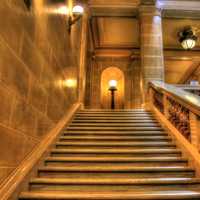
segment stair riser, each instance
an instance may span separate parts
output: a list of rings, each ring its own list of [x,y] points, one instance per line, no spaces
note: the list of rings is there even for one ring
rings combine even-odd
[[[108,173],[102,172],[104,173],[83,173],[75,172],[77,173],[69,172],[47,172],[39,171],[38,173],[39,177],[54,178],[87,178],[85,179],[92,178],[133,178],[167,178],[165,177],[171,178],[169,177],[178,178],[192,178],[195,176],[194,172],[168,172],[158,173],[153,172],[149,173],[150,172],[144,173],[145,172],[135,173],[111,173],[113,172]]]
[[[142,137],[151,136],[149,135],[154,136],[160,136],[164,137],[169,135],[163,132],[138,132],[140,133],[134,132],[129,132],[131,133],[122,131],[120,132],[118,131],[114,132],[99,132],[95,131],[97,132],[92,131],[94,132],[87,131],[89,132],[85,131],[77,131],[73,132],[69,131],[71,132],[65,132],[64,131],[63,136],[93,136],[107,137],[110,136],[124,137],[130,136],[133,137],[138,136]]]
[[[137,149],[149,150],[157,148],[166,149],[164,148],[171,149],[176,149],[176,146],[174,145],[167,145],[169,144],[163,145],[152,145],[148,144],[150,145],[146,145],[128,146],[119,146],[115,145],[111,146],[112,145],[106,146],[95,146],[97,145],[91,146],[81,146],[75,145],[77,146],[69,145],[56,145],[56,149],[67,150],[71,150],[72,154],[73,153],[76,151],[80,151],[78,152],[83,153],[86,151],[100,151],[98,150],[103,151],[110,150],[114,151],[116,148],[116,152],[120,147],[120,150],[125,150],[127,154],[129,151]],[[83,151],[85,151],[84,152],[80,152]]]
[[[130,191],[141,192],[145,190],[148,190],[149,192],[161,190],[171,190],[169,191],[178,190],[185,190],[193,188],[194,189],[200,189],[200,184],[186,184],[162,185],[162,186],[158,184],[148,185],[103,185],[96,185],[92,184],[86,185],[56,185],[58,184],[52,185],[43,185],[38,184],[36,185],[30,185],[30,189],[33,191],[68,191],[70,193],[74,191],[80,192],[82,191],[87,192],[85,191],[91,192],[95,192],[114,191],[119,191],[121,192],[126,191]]]
[[[91,127],[95,127],[102,128],[102,126],[105,127],[159,127],[161,126],[157,123],[122,123],[124,124],[118,123],[114,123],[116,124],[110,123],[101,123],[103,124],[95,123],[91,123],[85,124],[87,123],[83,124],[85,123],[79,123],[75,124],[74,123],[70,124],[69,128],[72,127],[86,127],[90,128]]]
[[[114,142],[122,142],[120,143],[127,142],[149,142],[157,140],[155,141],[160,142],[172,142],[172,139],[167,138],[153,139],[154,138],[150,139],[151,138],[145,139],[146,138],[134,139],[118,138],[119,139],[115,138],[116,139],[112,138],[111,139],[95,138],[88,138],[82,139],[84,138],[80,138],[74,139],[76,138],[71,139],[65,138],[60,138],[59,141],[62,142],[69,142],[73,143],[78,142],[92,142],[90,141],[95,142],[101,142],[102,144],[104,143],[108,143],[108,141],[111,145],[113,141]]]
[[[94,163],[90,162],[61,162],[55,161],[57,162],[51,162],[47,161],[44,163],[48,166],[56,166],[60,167],[71,166],[77,166],[75,167],[82,166],[88,166],[88,165],[92,167],[97,166],[101,167],[108,166],[108,167],[111,166],[115,167],[118,166],[127,166],[138,167],[142,166],[149,167],[170,166],[174,167],[181,166],[187,166],[187,162],[135,162],[137,163],[130,162],[116,163],[110,162],[92,162]]]
[[[105,119],[107,120],[101,119],[95,119],[97,120],[92,119],[84,120],[86,119],[83,119],[79,120],[73,120],[72,124],[84,123],[85,124],[90,123],[94,123],[101,124],[105,123],[118,124],[118,123],[122,124],[120,123],[124,124],[128,124],[132,123],[130,124],[141,123],[154,123],[158,124],[159,123],[155,120],[131,120],[123,119],[119,120],[115,119]]]
[[[87,127],[70,127],[65,131],[67,132],[74,131],[78,132],[83,131],[100,131],[98,132],[105,131],[115,131],[119,132],[120,131],[126,133],[126,131],[132,131],[130,132],[134,133],[134,131],[142,131],[140,132],[147,131],[163,131],[163,129],[158,127],[89,127],[91,128]]]
[[[181,156],[181,153],[158,153],[160,152],[156,153],[150,153],[152,154],[144,153],[133,154],[129,153],[131,154],[126,153],[122,154],[124,153],[118,154],[120,153],[113,154],[115,153],[97,153],[99,154],[95,153],[63,153],[51,152],[51,155],[54,156],[59,157],[63,156],[70,157],[81,157],[79,156],[86,157],[95,157],[93,156],[100,157],[105,157],[103,156],[112,157],[116,157],[120,156],[127,157],[147,157],[149,158],[150,156],[153,157],[172,156],[177,157],[177,156]]]
[[[124,112],[123,114],[123,112],[119,113],[115,112],[117,113],[76,113],[75,117],[76,116],[130,116],[128,117],[135,116],[153,116],[153,115],[150,111],[149,113],[145,112],[146,113],[141,112],[129,113]]]

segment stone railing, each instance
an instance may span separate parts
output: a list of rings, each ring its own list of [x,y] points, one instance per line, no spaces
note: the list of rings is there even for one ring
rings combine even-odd
[[[200,97],[187,91],[182,87],[178,87],[174,85],[167,84],[163,82],[159,81],[154,81],[149,84],[150,102],[151,107],[161,114],[162,117],[166,119],[169,123],[175,127],[180,134],[191,144],[200,150]]]
[[[200,85],[196,85],[182,84],[176,84],[178,85],[173,85],[180,88],[186,91],[190,92],[199,96],[200,96]]]

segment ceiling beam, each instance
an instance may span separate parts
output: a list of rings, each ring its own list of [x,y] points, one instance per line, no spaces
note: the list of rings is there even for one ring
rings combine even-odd
[[[198,51],[178,51],[174,50],[168,51],[170,50],[165,50],[164,53],[164,58],[167,60],[173,60],[188,61],[200,61],[200,52]]]

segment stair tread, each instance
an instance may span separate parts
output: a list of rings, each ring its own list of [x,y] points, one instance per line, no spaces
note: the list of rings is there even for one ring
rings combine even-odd
[[[52,184],[98,184],[112,184],[116,185],[121,184],[134,184],[139,185],[158,184],[200,184],[200,179],[198,178],[141,178],[137,179],[129,178],[104,178],[95,179],[87,178],[88,179],[82,178],[78,178],[74,179],[70,178],[34,178],[29,182],[31,183]]]
[[[76,120],[78,119],[73,120],[72,124],[73,122],[74,124],[81,123],[101,123],[99,124],[104,123],[124,123],[122,124],[127,123],[143,123],[152,122],[156,123],[154,122],[158,123],[156,119],[145,119],[141,121],[142,120],[130,120],[124,119],[122,118],[121,120],[117,119],[95,119],[97,120],[93,119],[82,119]]]
[[[160,127],[160,125],[159,124],[155,122],[147,123],[98,123],[94,122],[96,123],[71,123],[69,127],[95,127],[93,126],[98,127],[103,127],[101,126],[106,127],[142,127],[140,126],[145,127]]]
[[[115,142],[109,143],[111,142],[107,142],[101,143],[103,142],[89,141],[82,142],[80,141],[72,141],[74,142],[68,141],[69,142],[65,141],[67,142],[56,142],[56,145],[74,145],[72,144],[77,145],[95,145],[99,146],[110,145],[124,146],[125,145],[129,146],[130,144],[130,146],[145,145],[166,145],[164,144],[171,145],[175,145],[174,143],[170,141],[170,142],[167,141],[168,142],[163,141],[165,142],[144,141],[146,142],[141,141],[143,142],[126,142],[128,141]]]
[[[180,150],[176,149],[159,149],[161,148],[155,149],[112,149],[114,148],[110,149],[81,149],[75,148],[77,149],[53,149],[51,152],[69,153],[115,153],[113,154],[120,153],[167,153],[171,152],[176,153],[182,152]]]
[[[176,190],[172,191],[168,190],[164,191],[145,191],[143,192],[127,191],[118,192],[120,191],[114,191],[108,192],[110,191],[100,192],[79,192],[71,193],[62,191],[62,192],[53,191],[43,192],[24,192],[20,195],[20,199],[34,199],[32,198],[39,199],[49,199],[53,200],[58,199],[90,199],[94,200],[101,199],[113,199],[118,200],[122,199],[137,200],[142,200],[149,199],[154,200],[158,199],[159,200],[163,199],[167,200],[172,199],[199,199],[200,197],[200,191],[196,190],[188,189],[187,189],[180,190]]]
[[[110,140],[121,140],[119,141],[126,140],[171,140],[172,138],[168,136],[92,136],[94,135],[86,136],[88,135],[84,136],[73,136],[70,135],[66,136],[61,136],[60,139],[64,139],[77,140],[81,139],[88,140],[86,139],[95,140],[108,140],[110,143]]]
[[[117,135],[124,136],[129,135],[134,136],[138,135],[136,136],[140,136],[153,135],[151,136],[158,135],[168,135],[167,133],[162,130],[157,131],[156,129],[156,131],[152,131],[144,130],[139,132],[137,131],[128,131],[124,132],[123,130],[117,131],[118,130],[114,131],[98,131],[98,130],[94,132],[95,131],[81,130],[76,131],[78,130],[66,130],[65,129],[64,134],[70,135],[68,134],[74,135],[78,134],[83,135],[90,135],[88,134],[97,135]]]
[[[47,157],[46,160],[49,161],[77,161],[82,162],[80,161],[93,162],[97,161],[106,162],[149,162],[164,161],[168,162],[173,161],[186,162],[187,160],[187,159],[180,157],[160,157],[156,158],[156,157],[151,158],[143,157],[139,157],[135,158],[131,157],[96,157],[55,157],[51,156],[53,157]]]
[[[92,171],[110,171],[114,172],[125,171],[138,171],[136,172],[142,171],[140,172],[146,171],[151,172],[158,171],[162,172],[163,171],[194,171],[192,168],[183,166],[168,166],[166,167],[162,166],[156,167],[158,166],[152,167],[146,167],[142,166],[138,167],[126,166],[89,166],[67,166],[63,167],[45,166],[47,167],[42,167],[38,169],[41,171],[79,171],[85,172]]]

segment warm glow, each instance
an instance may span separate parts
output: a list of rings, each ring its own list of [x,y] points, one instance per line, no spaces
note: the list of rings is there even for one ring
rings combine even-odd
[[[65,15],[67,15],[69,12],[68,8],[65,6],[61,6],[57,8],[54,12],[58,14]]]
[[[193,39],[187,39],[183,40],[181,44],[183,48],[187,50],[190,49],[194,48],[196,44],[196,41]]]
[[[109,88],[117,88],[117,81],[115,80],[110,80],[108,84],[109,84]]]
[[[78,15],[83,14],[84,10],[85,9],[81,6],[79,5],[77,5],[73,7],[72,12],[74,14],[80,14]]]
[[[77,81],[74,79],[66,79],[68,80],[64,80],[63,83],[64,86],[69,88],[73,88],[76,87]]]
[[[101,78],[101,108],[104,109],[110,109],[111,105],[109,104],[111,103],[110,100],[111,94],[109,89],[111,89],[113,88],[109,88],[113,86],[117,87],[115,88],[112,89],[118,89],[115,92],[115,108],[118,109],[123,109],[124,107],[124,74],[122,70],[121,70],[117,67],[108,67],[102,71]]]

